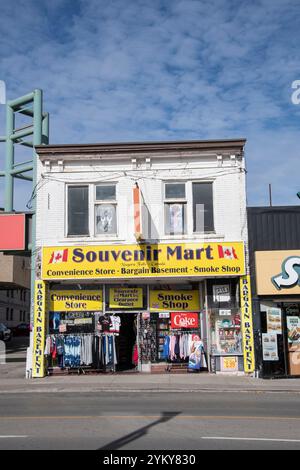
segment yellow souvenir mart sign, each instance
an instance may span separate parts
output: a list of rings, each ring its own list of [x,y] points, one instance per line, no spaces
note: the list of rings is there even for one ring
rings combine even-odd
[[[36,378],[40,378],[45,376],[45,359],[44,352],[45,348],[46,326],[46,286],[44,281],[35,281],[34,298],[34,313],[33,336],[33,349],[32,372],[32,377]]]
[[[102,290],[55,290],[49,292],[49,310],[54,312],[65,311],[102,311],[103,305]]]
[[[250,277],[251,276],[247,275],[240,278],[240,286],[241,308],[241,321],[243,340],[244,369],[245,373],[250,373],[254,372],[255,368],[254,343],[253,325],[252,310],[252,303],[251,288]]]
[[[150,291],[150,310],[158,312],[165,311],[186,311],[191,312],[200,310],[199,299],[199,294],[197,290],[189,291],[185,290],[171,291],[156,291],[152,290],[154,291]]]
[[[152,278],[210,276],[242,276],[245,272],[244,242],[228,242],[224,243],[196,243],[128,245],[109,245],[65,247],[43,247],[42,266],[42,279],[47,280],[76,279],[122,279],[137,276],[141,278]]]
[[[143,288],[133,288],[127,287],[129,288],[110,288],[109,293],[109,308],[120,308],[122,309],[127,308],[143,308]]]

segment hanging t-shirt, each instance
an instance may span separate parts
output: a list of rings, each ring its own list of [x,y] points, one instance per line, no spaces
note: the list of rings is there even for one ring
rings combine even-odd
[[[118,316],[113,315],[112,317],[111,315],[111,323],[109,331],[112,333],[119,334],[120,330],[121,318]]]
[[[101,325],[103,333],[104,332],[110,332],[111,319],[109,315],[104,315],[99,318],[99,322]]]

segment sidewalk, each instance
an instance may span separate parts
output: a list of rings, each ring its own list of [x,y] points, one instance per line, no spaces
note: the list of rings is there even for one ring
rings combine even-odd
[[[105,392],[118,393],[123,392],[127,393],[142,392],[156,393],[160,392],[171,393],[203,392],[232,393],[238,392],[271,393],[277,392],[282,393],[300,393],[300,379],[287,379],[265,380],[247,377],[216,375],[204,373],[200,374],[169,375],[165,374],[161,375],[141,374],[117,375],[79,376],[49,377],[41,379],[33,379],[29,380],[18,378],[9,378],[2,374],[0,369],[0,394],[7,393],[98,393]]]

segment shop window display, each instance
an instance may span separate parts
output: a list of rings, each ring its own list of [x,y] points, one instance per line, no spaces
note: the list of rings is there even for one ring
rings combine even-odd
[[[186,328],[182,327],[172,328],[172,313],[151,313],[151,322],[156,333],[156,348],[157,348],[155,360],[157,362],[166,362],[169,364],[185,364],[187,368],[196,371],[202,369],[207,369],[207,363],[203,343],[201,340],[199,326],[196,328]],[[196,316],[200,314],[192,314]]]
[[[224,316],[218,312],[220,311],[216,311],[210,313],[211,339],[211,350],[212,354],[218,354],[223,355],[230,354],[242,354],[242,346],[241,323],[241,317],[239,312],[229,315]]]

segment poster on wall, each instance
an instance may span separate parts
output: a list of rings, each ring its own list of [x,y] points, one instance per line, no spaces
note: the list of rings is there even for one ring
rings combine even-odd
[[[278,351],[277,334],[275,333],[264,333],[262,334],[263,356],[263,361],[277,361],[279,360]]]
[[[300,317],[298,316],[287,316],[287,329],[288,343],[291,344],[300,344]]]
[[[268,308],[267,311],[267,332],[270,333],[282,334],[281,308]]]

